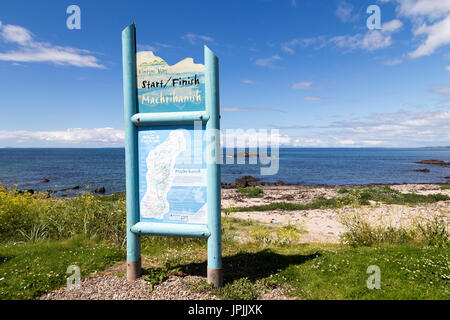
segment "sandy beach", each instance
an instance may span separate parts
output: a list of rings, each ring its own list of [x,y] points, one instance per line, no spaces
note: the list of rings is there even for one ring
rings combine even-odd
[[[374,225],[391,226],[395,227],[411,225],[419,220],[428,219],[438,216],[443,217],[448,227],[450,220],[450,201],[444,201],[415,205],[392,205],[370,201],[370,205],[355,208],[351,206],[337,209],[325,209],[290,211],[278,210],[257,212],[230,212],[230,217],[255,220],[270,225],[294,225],[299,229],[303,231],[302,242],[338,243],[340,235],[347,230],[340,220],[344,215],[362,214],[367,221]],[[236,207],[247,207],[265,205],[275,202],[307,203],[321,197],[329,199],[338,195],[338,190],[345,187],[339,186],[258,186],[263,190],[264,196],[260,198],[246,198],[235,189],[222,189],[222,209]],[[443,194],[450,196],[450,189],[441,189],[441,185],[433,184],[403,184],[401,185],[390,185],[391,188],[402,193],[415,193],[424,195],[435,194]],[[355,188],[357,186],[344,186],[348,189]]]

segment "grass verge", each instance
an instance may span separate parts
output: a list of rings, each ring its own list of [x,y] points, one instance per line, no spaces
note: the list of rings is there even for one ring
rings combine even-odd
[[[248,187],[244,188],[241,188],[237,190],[237,192],[248,198],[259,198],[264,196],[263,190],[261,188],[255,187]]]
[[[281,227],[270,227],[254,222],[224,217],[223,265],[224,271],[224,288],[214,289],[204,281],[190,284],[192,292],[211,292],[221,299],[251,300],[262,296],[277,287],[284,288],[287,296],[298,299],[447,299],[449,292],[450,269],[449,250],[442,248],[411,244],[395,245],[382,245],[370,247],[351,247],[347,245],[317,244],[305,244],[290,242],[265,242],[255,237],[249,237],[248,242],[237,241],[238,234],[251,234],[263,228],[275,236]],[[163,238],[152,239],[143,247],[143,251],[152,264],[164,271],[162,275],[152,276],[153,281],[168,274],[206,276],[206,243],[201,240],[170,238],[171,246],[164,245]],[[370,265],[377,265],[381,271],[381,289],[369,289],[366,283],[370,275],[366,271]]]
[[[0,245],[0,299],[32,299],[65,285],[70,274],[66,274],[67,269],[71,264],[80,267],[81,276],[84,277],[95,271],[101,271],[112,265],[115,261],[119,261],[125,258],[124,250],[104,244],[98,244],[97,242],[79,239],[56,241],[44,241],[36,243],[13,243]]]

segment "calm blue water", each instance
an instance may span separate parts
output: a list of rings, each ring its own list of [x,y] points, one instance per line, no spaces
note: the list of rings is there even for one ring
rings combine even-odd
[[[385,149],[378,148],[346,149],[286,148],[280,150],[279,171],[275,176],[260,176],[260,169],[258,165],[222,165],[222,182],[231,182],[243,175],[259,176],[262,181],[271,182],[278,180],[293,184],[314,185],[320,184],[333,185],[383,183],[444,183],[448,181],[443,177],[450,176],[450,168],[428,165],[414,164],[415,161],[434,159],[446,161],[450,161],[450,148]],[[0,149],[0,181],[6,185],[18,184],[18,189],[54,190],[89,185],[93,188],[105,187],[108,193],[125,191],[124,149]],[[430,168],[430,173],[412,172],[408,170]],[[40,182],[45,178],[50,179],[48,183]]]

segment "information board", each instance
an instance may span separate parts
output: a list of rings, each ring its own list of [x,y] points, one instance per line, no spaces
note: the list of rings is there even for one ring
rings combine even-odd
[[[132,282],[141,275],[141,236],[147,235],[206,238],[208,257],[207,266],[207,281],[217,287],[222,286],[221,209],[220,163],[216,160],[220,154],[220,115],[219,92],[218,59],[208,47],[204,46],[204,65],[195,63],[192,58],[186,58],[172,65],[150,51],[136,52],[136,26],[132,24],[122,31],[123,75],[125,132],[126,201],[127,215],[127,279]]]

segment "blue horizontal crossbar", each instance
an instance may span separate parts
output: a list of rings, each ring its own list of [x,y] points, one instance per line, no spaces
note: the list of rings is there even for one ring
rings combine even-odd
[[[137,126],[153,126],[170,125],[174,125],[193,124],[193,121],[202,121],[203,124],[208,121],[210,117],[208,113],[204,112],[167,112],[163,113],[136,113],[131,117],[131,121]]]
[[[171,236],[193,237],[200,238],[208,238],[210,235],[207,225],[177,224],[162,223],[146,222],[139,222],[131,227],[131,231],[137,234],[148,235]]]

